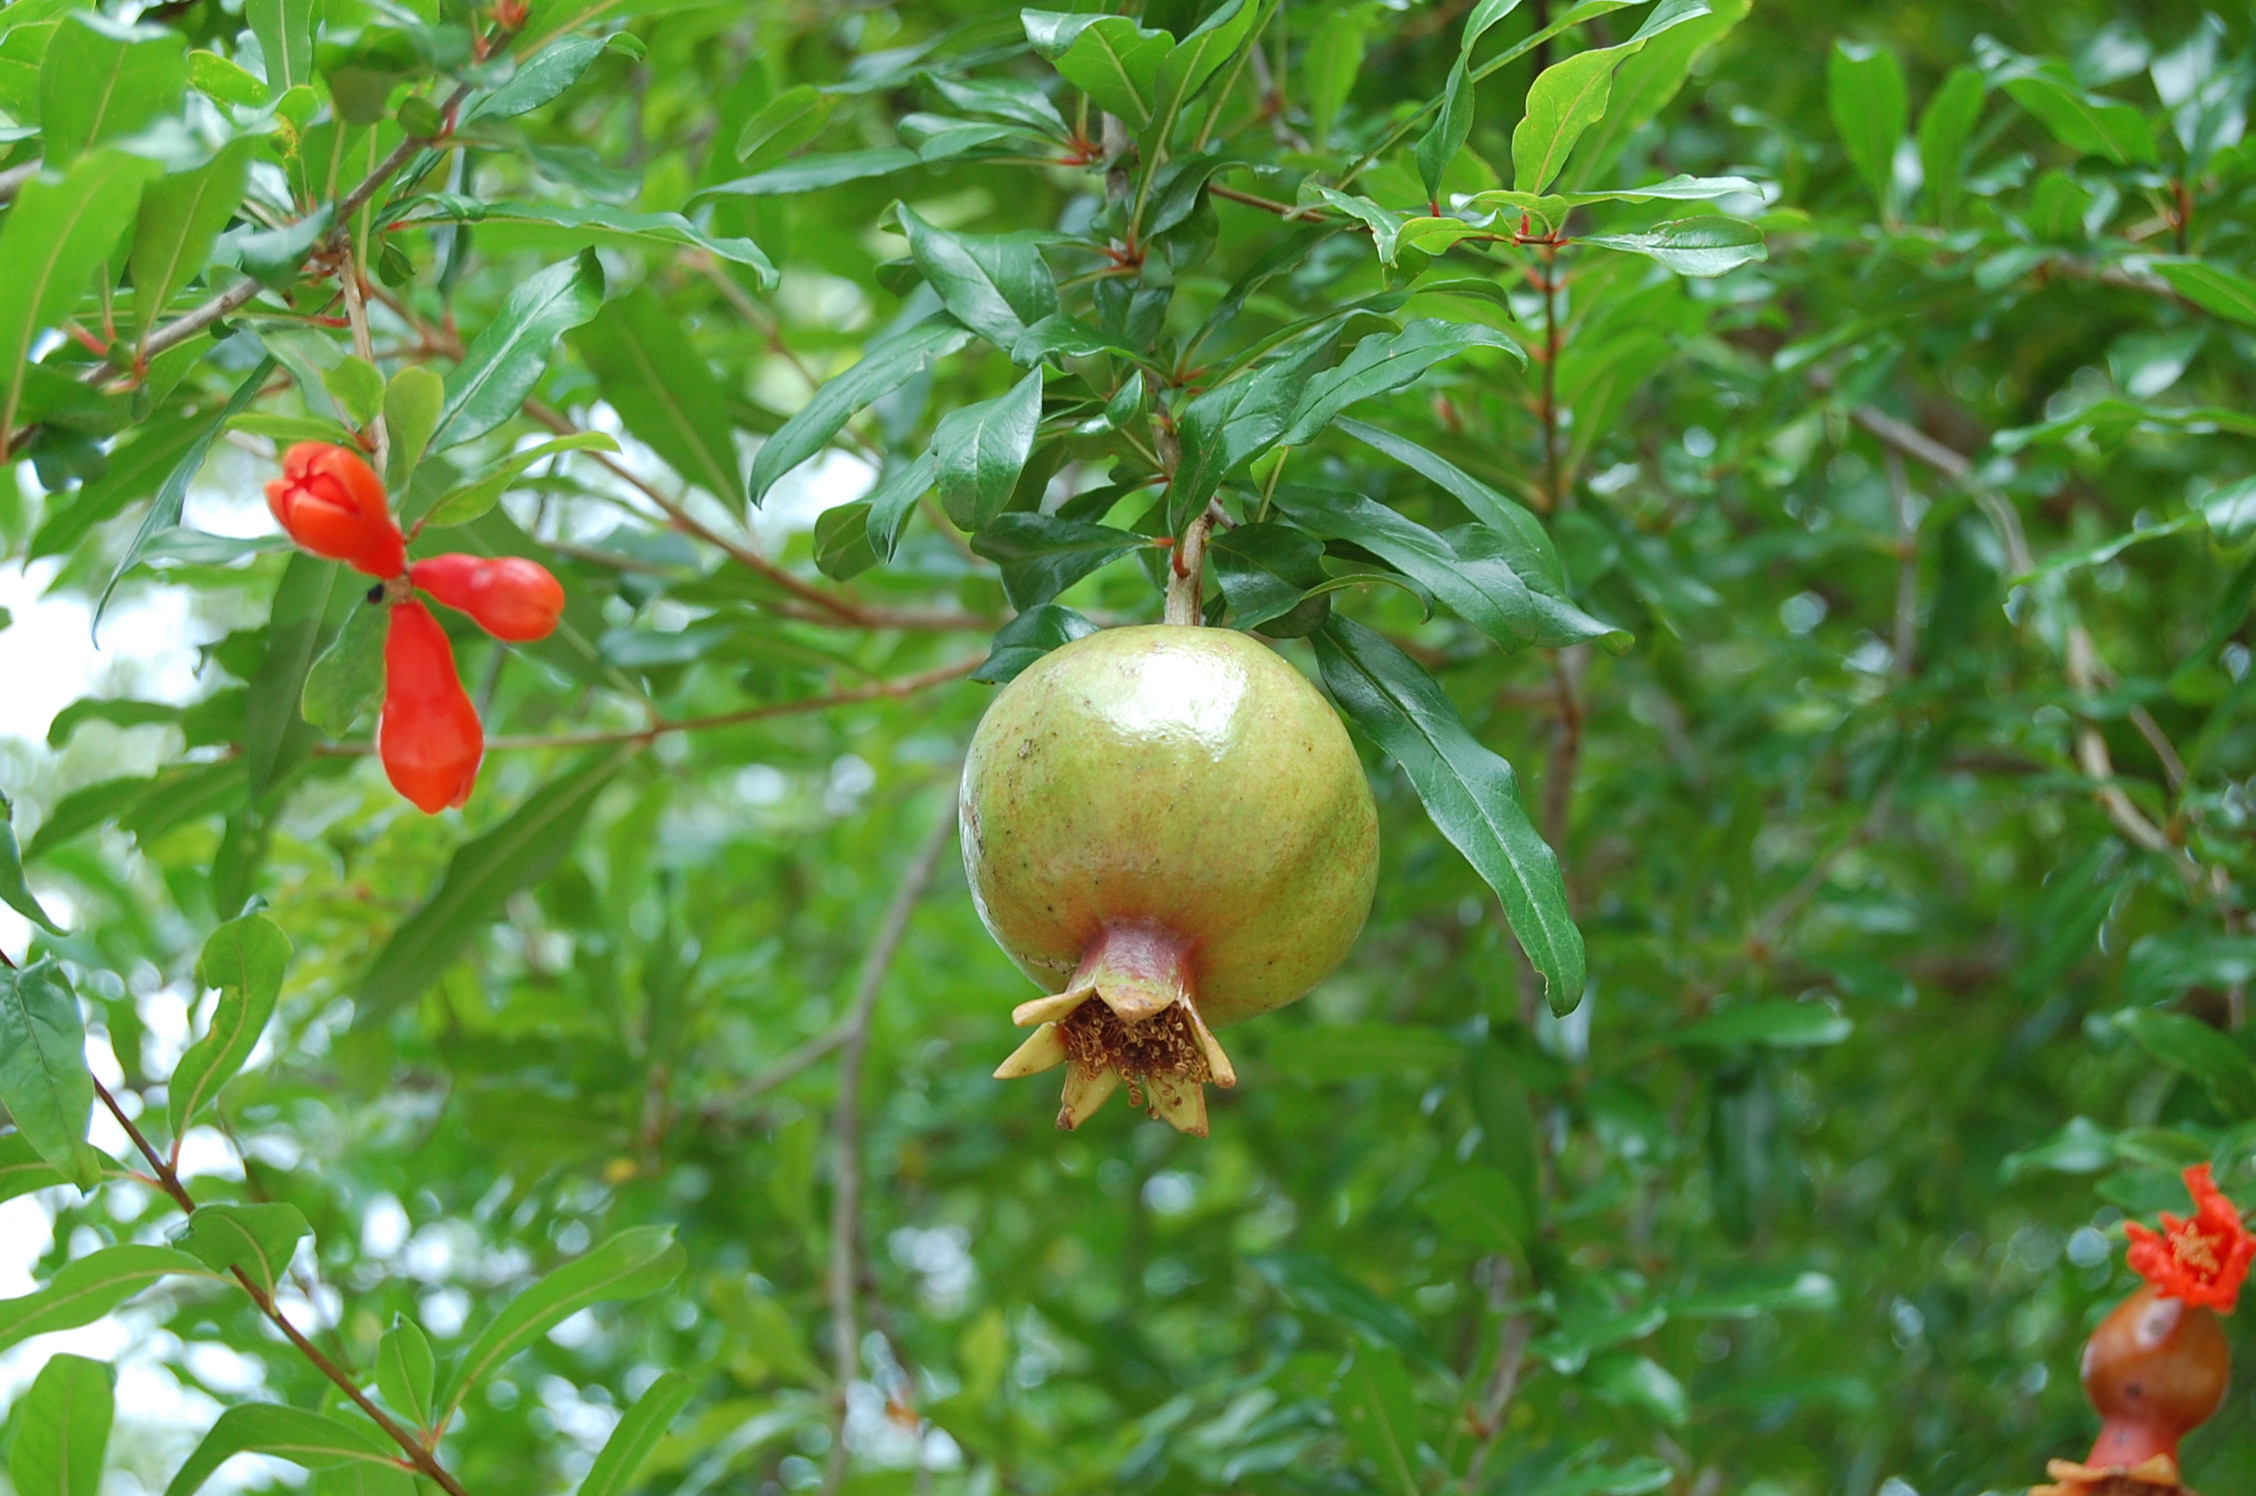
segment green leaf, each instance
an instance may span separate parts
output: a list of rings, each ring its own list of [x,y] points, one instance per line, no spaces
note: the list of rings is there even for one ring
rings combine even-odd
[[[97,631],[108,605],[121,581],[140,561],[157,534],[179,527],[188,490],[199,474],[211,448],[231,422],[250,405],[277,364],[271,354],[260,361],[238,387],[222,410],[195,436],[158,489],[143,520],[113,570],[93,610],[92,628]]]
[[[1043,373],[1039,364],[1006,394],[949,411],[936,425],[932,447],[941,502],[950,519],[967,532],[979,532],[994,520],[1010,497],[1029,458],[1040,419]]]
[[[1170,530],[1177,529],[1176,516],[1185,522],[1206,505],[1226,476],[1275,446],[1307,384],[1305,366],[1319,349],[1307,348],[1205,391],[1180,408],[1176,422],[1182,454],[1169,490]]]
[[[899,538],[918,501],[935,486],[937,475],[937,461],[929,451],[909,464],[888,464],[866,497],[868,503],[867,538],[879,559],[891,560],[898,546]]]
[[[441,451],[483,435],[513,417],[542,375],[553,345],[562,333],[591,319],[603,305],[604,273],[593,250],[585,250],[573,260],[560,262],[534,274],[511,292],[497,316],[481,331],[445,381],[446,397],[431,449]]]
[[[1109,526],[1019,510],[997,516],[978,531],[971,543],[975,552],[1001,565],[1006,593],[1013,607],[1023,610],[1047,604],[1068,586],[1112,561],[1148,543],[1143,536]]]
[[[1021,235],[955,235],[930,224],[904,205],[898,214],[917,267],[949,313],[962,325],[1006,351],[1012,349],[1028,327],[1059,310],[1055,282],[1032,237]]]
[[[1319,538],[1352,542],[1397,568],[1467,621],[1510,651],[1537,645],[1552,647],[1604,637],[1613,632],[1557,598],[1542,597],[1509,559],[1504,546],[1460,550],[1447,539],[1379,503],[1352,493],[1287,486],[1279,489],[1273,499],[1279,512]]]
[[[1954,216],[1961,191],[1961,177],[1966,150],[1987,98],[1987,84],[1981,72],[1971,66],[1955,67],[1931,97],[1918,120],[1917,139],[1923,174],[1923,191],[1928,211],[1937,222],[1948,224]]]
[[[1351,1449],[1378,1469],[1380,1488],[1400,1496],[1420,1496],[1421,1415],[1409,1370],[1400,1354],[1389,1349],[1367,1346],[1358,1348],[1333,1397],[1334,1416]]]
[[[2101,156],[2118,164],[2155,162],[2156,146],[2150,127],[2137,107],[2087,94],[2063,65],[2055,63],[2005,82],[2006,91],[2065,145],[2083,154]]]
[[[0,389],[0,448],[6,447],[13,432],[28,362],[38,337],[68,316],[91,280],[92,268],[108,260],[131,223],[144,184],[157,170],[156,164],[118,150],[98,150],[75,161],[65,177],[37,176],[24,184],[0,228],[0,369],[6,382]]]
[[[1578,53],[1553,65],[1537,76],[1528,94],[1526,112],[1513,134],[1514,187],[1517,191],[1542,194],[1557,177],[1584,131],[1604,117],[1608,104],[1614,67],[1640,49],[1643,43],[1634,41]]]
[[[1413,470],[1456,498],[1508,548],[1503,555],[1537,596],[1566,600],[1568,589],[1566,574],[1548,534],[1532,512],[1426,448],[1390,432],[1350,417],[1335,421],[1335,428]],[[1560,618],[1559,625],[1573,626],[1571,620]]]
[[[1364,58],[1365,42],[1380,7],[1372,3],[1338,4],[1327,8],[1302,54],[1302,97],[1310,113],[1312,139],[1320,149],[1329,143],[1339,111],[1353,89]]]
[[[418,1324],[398,1315],[379,1343],[376,1367],[377,1385],[386,1402],[415,1429],[430,1428],[436,1420],[435,1390],[436,1364],[428,1341]]]
[[[1249,1257],[1246,1262],[1299,1309],[1333,1322],[1355,1334],[1367,1350],[1390,1348],[1429,1366],[1438,1366],[1415,1321],[1396,1305],[1378,1296],[1327,1258],[1306,1252],[1276,1251]]]
[[[322,0],[246,0],[244,14],[265,59],[266,81],[271,93],[278,96],[291,88],[314,82],[314,37]]]
[[[1651,1357],[1625,1353],[1602,1358],[1592,1364],[1590,1379],[1601,1398],[1670,1427],[1681,1427],[1689,1421],[1691,1410],[1689,1396],[1682,1383]]]
[[[398,224],[470,222],[494,228],[516,228],[513,239],[573,249],[586,246],[665,250],[669,259],[681,248],[700,250],[718,259],[753,268],[764,286],[774,286],[777,274],[768,256],[750,239],[709,234],[675,212],[634,212],[604,205],[572,206],[488,201],[457,196],[433,195],[422,199]],[[549,229],[560,231],[552,235],[536,232]]]
[[[672,1283],[686,1265],[686,1255],[667,1226],[641,1226],[618,1233],[575,1260],[555,1269],[510,1302],[465,1350],[440,1401],[442,1417],[450,1414],[481,1379],[574,1313],[595,1303],[635,1299],[654,1293]]]
[[[442,378],[424,366],[410,365],[397,371],[384,387],[383,408],[389,442],[386,483],[391,493],[404,495],[445,410],[445,386]]]
[[[303,552],[292,552],[285,563],[270,612],[264,656],[251,681],[245,715],[243,758],[250,793],[259,797],[310,745],[308,733],[299,725],[303,691],[329,621],[357,602],[365,585],[358,573]]]
[[[134,283],[136,328],[145,335],[154,325],[173,294],[207,266],[215,239],[243,200],[256,142],[247,136],[231,142],[200,168],[155,178],[143,188],[129,259]]]
[[[428,528],[452,528],[471,524],[491,511],[505,492],[529,469],[564,452],[588,450],[618,452],[618,442],[601,432],[578,432],[517,450],[472,481],[449,491],[434,502],[422,521]]]
[[[1760,229],[1741,220],[1717,215],[1665,222],[1645,231],[1625,234],[1584,236],[1577,243],[1646,255],[1682,276],[1713,277],[1768,256]]]
[[[1763,1000],[1735,1005],[1678,1029],[1669,1041],[1681,1047],[1719,1047],[1765,1046],[1777,1048],[1805,1048],[1829,1046],[1846,1040],[1854,1029],[1851,1020],[1819,1002]]]
[[[1368,198],[1346,194],[1321,184],[1310,177],[1303,180],[1297,192],[1302,203],[1322,203],[1347,214],[1363,224],[1371,233],[1375,249],[1381,264],[1392,265],[1397,262],[1397,244],[1406,216],[1387,209]]]
[[[1522,366],[1527,356],[1508,336],[1482,325],[1425,318],[1412,320],[1398,331],[1364,337],[1338,366],[1309,378],[1278,441],[1285,446],[1305,445],[1351,404],[1410,385],[1439,363],[1477,346],[1501,349]]]
[[[1717,43],[1750,13],[1753,0],[1707,0],[1705,15],[1689,16],[1653,35],[1646,46],[1615,69],[1605,115],[1583,133],[1565,174],[1580,182],[1600,181],[1611,171],[1634,134],[1656,118],[1682,88],[1697,59]]]
[[[67,1264],[46,1285],[26,1295],[0,1302],[0,1350],[32,1337],[94,1323],[162,1277],[173,1275],[208,1276],[200,1262],[186,1254],[167,1247],[128,1245],[101,1249]]]
[[[878,559],[866,529],[871,506],[865,501],[858,500],[832,507],[817,516],[812,535],[815,564],[822,574],[838,581],[848,580],[875,565]]]
[[[206,941],[195,970],[200,986],[219,990],[207,1032],[187,1049],[175,1068],[168,1087],[168,1119],[174,1139],[184,1136],[198,1114],[245,1065],[272,1017],[292,952],[291,942],[269,916],[255,912],[219,926]]]
[[[1527,1491],[1524,1496],[1643,1496],[1666,1489],[1677,1480],[1677,1471],[1665,1459],[1647,1455],[1612,1464],[1591,1466],[1544,1480]]]
[[[43,1159],[27,1137],[17,1130],[0,1134],[0,1201],[6,1201],[37,1190],[56,1187],[69,1182],[65,1175]]]
[[[538,790],[511,815],[458,850],[433,896],[399,924],[355,988],[357,1025],[372,1023],[421,991],[446,970],[460,951],[500,910],[512,893],[543,881],[565,861],[594,800],[636,750],[628,745],[593,751]]]
[[[2155,1009],[2136,1008],[2117,1013],[2114,1022],[2157,1062],[2200,1080],[2221,1110],[2236,1121],[2256,1116],[2256,1066],[2229,1036],[2188,1015]]]
[[[756,197],[796,195],[850,182],[888,176],[922,163],[916,152],[898,146],[800,156],[770,169],[700,189],[689,198],[690,207],[711,198],[729,196]]]
[[[1469,56],[1462,52],[1447,76],[1439,108],[1434,119],[1415,147],[1414,157],[1429,201],[1438,201],[1443,176],[1469,138],[1475,112],[1474,89],[1469,70]]]
[[[113,1373],[108,1365],[64,1352],[51,1357],[20,1402],[15,1419],[16,1429],[8,1470],[17,1496],[98,1496],[114,1412]]]
[[[399,1455],[395,1446],[376,1429],[323,1414],[277,1404],[259,1403],[226,1408],[168,1485],[164,1496],[194,1496],[226,1460],[239,1453],[259,1453],[281,1458],[311,1470],[347,1463],[362,1463],[395,1468]]]
[[[220,103],[250,109],[264,108],[271,100],[271,92],[262,80],[237,64],[208,50],[192,50],[188,55],[188,78],[191,87]]]
[[[1478,1253],[1507,1255],[1525,1260],[1533,1229],[1529,1204],[1519,1188],[1504,1172],[1491,1168],[1469,1168],[1453,1172],[1421,1194],[1418,1205],[1449,1238]]]
[[[462,119],[511,119],[545,106],[566,92],[609,45],[606,36],[564,36],[521,63],[505,84],[466,106]]]
[[[668,1371],[657,1378],[619,1421],[579,1487],[578,1496],[624,1496],[664,1435],[695,1392],[696,1384],[681,1371]]]
[[[1763,1271],[1736,1275],[1724,1282],[1672,1300],[1668,1307],[1672,1317],[1687,1319],[1748,1319],[1764,1313],[1800,1312],[1830,1312],[1839,1308],[1842,1293],[1834,1280],[1822,1272],[1790,1269],[1780,1272]]]
[[[2205,310],[2235,322],[2256,326],[2256,280],[2220,266],[2192,259],[2156,258],[2148,262],[2150,268],[2175,290]]]
[[[131,503],[156,489],[200,433],[201,422],[191,419],[160,419],[127,434],[110,453],[106,473],[81,487],[68,503],[47,516],[33,536],[27,551],[31,559],[71,552],[96,526],[106,522]]]
[[[1160,58],[1152,88],[1151,122],[1145,130],[1147,157],[1158,142],[1158,133],[1169,127],[1181,111],[1236,53],[1249,36],[1264,7],[1259,0],[1225,0]]]
[[[285,1275],[299,1241],[312,1236],[312,1228],[297,1207],[284,1203],[220,1204],[201,1206],[189,1216],[187,1231],[175,1244],[216,1272],[239,1270],[262,1291],[271,1296]]]
[[[23,968],[0,968],[0,1099],[19,1132],[49,1164],[85,1192],[99,1177],[84,1145],[94,1093],[85,1055],[85,1030],[78,999],[63,968],[50,957]]]
[[[1906,128],[1909,107],[1902,68],[1891,51],[1858,49],[1845,42],[1836,42],[1827,62],[1827,105],[1845,153],[1884,215],[1893,212],[1893,166],[1896,148]]]
[[[1096,631],[1097,626],[1075,610],[1052,603],[1025,609],[996,633],[987,659],[970,675],[971,679],[992,684],[1007,683],[1044,654]]]
[[[44,156],[49,169],[64,169],[90,148],[134,133],[178,109],[187,88],[188,68],[182,36],[169,28],[126,25],[92,11],[76,11],[65,17],[46,48],[40,74],[40,119]]]
[[[1151,119],[1161,64],[1174,52],[1175,42],[1165,31],[1146,29],[1127,17],[1077,15],[1058,19],[1084,23],[1074,29],[1069,45],[1058,51],[1050,50],[1038,36],[1034,45],[1069,83],[1082,90],[1099,109],[1119,116],[1134,131],[1140,131]],[[1034,35],[1035,22],[1028,20],[1029,35]],[[1041,13],[1025,12],[1029,18]]]
[[[1314,639],[1324,681],[1352,722],[1401,765],[1439,828],[1499,896],[1515,935],[1542,980],[1553,1011],[1564,1015],[1580,1003],[1586,978],[1583,941],[1569,913],[1557,858],[1533,827],[1519,801],[1516,779],[1510,765],[1473,738],[1438,685],[1415,663],[1377,633],[1335,616]]]
[[[748,173],[756,173],[780,161],[819,135],[828,122],[839,97],[803,84],[784,90],[744,124],[734,144],[735,156]]]
[[[322,383],[355,430],[366,428],[381,410],[386,386],[383,377],[372,363],[350,354],[322,374]]]
[[[744,489],[725,392],[682,327],[648,286],[641,286],[612,301],[574,334],[574,344],[628,430],[652,449],[687,482],[702,487],[732,507],[740,503]]]
[[[30,890],[26,881],[21,853],[12,820],[12,803],[4,794],[0,794],[0,900],[26,918],[52,934],[60,935],[66,933],[44,910]]]
[[[779,479],[801,463],[821,452],[855,413],[908,382],[932,360],[955,351],[969,341],[970,332],[948,317],[936,317],[872,342],[858,363],[821,386],[810,401],[761,445],[752,464],[748,489],[754,502],[760,502]]]
[[[1259,522],[1215,532],[1209,543],[1208,557],[1231,611],[1233,627],[1253,631],[1296,610],[1311,591],[1329,580],[1322,566],[1323,547],[1303,530],[1273,522]]]

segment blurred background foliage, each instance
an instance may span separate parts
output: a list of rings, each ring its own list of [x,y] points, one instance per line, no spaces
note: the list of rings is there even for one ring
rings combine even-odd
[[[2126,1287],[2120,1221],[2182,1206],[2186,1162],[2256,1198],[2249,929],[2256,149],[2242,140],[2256,52],[2246,19],[2177,4],[1264,4],[1165,0],[1087,31],[994,5],[230,0],[143,7],[18,0],[0,12],[0,333],[8,342],[0,542],[37,591],[10,626],[108,601],[102,677],[0,749],[27,886],[0,870],[10,977],[0,1191],[17,1282],[0,1318],[18,1496],[93,1495],[34,1449],[82,1355],[117,1364],[103,1491],[186,1489],[232,1449],[296,1448],[321,1487],[470,1490],[1327,1491],[1920,1496],[2016,1489],[2092,1435],[2073,1372],[2083,1335]],[[1156,619],[1167,536],[1195,519],[1150,482],[1200,452],[1192,398],[1315,328],[1285,392],[1416,316],[1462,347],[1349,416],[1458,477],[1322,426],[1289,453],[1221,440],[1213,622],[1264,615],[1296,663],[1357,637],[1440,681],[1477,750],[1510,761],[1589,949],[1581,1006],[1555,1017],[1500,905],[1388,757],[1368,751],[1385,830],[1379,901],[1355,956],[1305,1002],[1229,1037],[1243,1079],[1200,1142],[1116,1108],[1062,1136],[1046,1089],[990,1081],[1028,987],[982,933],[939,825],[991,679],[1083,625]],[[509,651],[448,620],[494,750],[466,811],[425,819],[389,792],[353,719],[300,721],[299,686],[360,584],[283,546],[256,500],[279,443],[413,423],[414,377],[475,367],[499,390],[390,471],[443,548],[538,556],[573,598],[554,641]],[[924,353],[827,431],[793,417],[872,346],[964,309],[905,234],[913,226],[1055,279],[1006,311],[1063,307],[1048,342]],[[1040,444],[930,494],[947,418],[1047,368]],[[1498,552],[1581,621],[1513,631],[1460,593]],[[2185,1447],[2191,1483],[2222,1492],[2256,1463],[2256,1421],[2241,1394]],[[1566,201],[1517,161],[1515,130],[1562,145],[1571,190],[1737,179],[1672,201]],[[1420,562],[1315,516],[1341,491],[1374,499],[1442,548]],[[1182,72],[1202,36],[1218,50],[1171,134],[1099,118]],[[345,1386],[414,1437],[434,1392],[423,1345],[463,1407],[416,1476]],[[1563,63],[1613,83],[1577,135],[1529,87]],[[1457,479],[1550,537],[1467,539]],[[90,1108],[52,1019],[84,1020],[95,1160],[64,1135]],[[272,1002],[256,1052],[188,1046]],[[191,1233],[122,1117],[205,1213]],[[253,1489],[304,1477],[244,1458],[216,1478]],[[181,670],[132,658],[151,621]]]

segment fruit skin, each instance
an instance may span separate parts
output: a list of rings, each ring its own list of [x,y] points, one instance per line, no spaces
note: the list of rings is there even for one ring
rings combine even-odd
[[[379,757],[394,788],[428,815],[464,804],[474,787],[483,752],[483,732],[474,706],[461,687],[449,641],[440,625],[420,603],[409,600],[392,607],[385,647],[386,691],[378,728]]]
[[[554,630],[565,603],[564,590],[554,575],[534,561],[516,557],[486,558],[463,554],[445,554],[416,562],[408,571],[412,583],[441,603],[467,613],[491,635],[507,642],[531,642],[547,637]]]
[[[271,513],[286,532],[303,548],[324,558],[341,561],[370,576],[388,580],[405,570],[404,538],[390,515],[382,482],[357,452],[329,443],[308,442],[293,445],[284,455],[283,476],[264,485]]]
[[[2102,1431],[2086,1464],[2093,1467],[2133,1467],[2160,1454],[2175,1458],[2181,1437],[2210,1418],[2221,1405],[2229,1384],[2230,1347],[2213,1310],[2160,1295],[2155,1287],[2146,1285],[2130,1296],[2104,1319],[2085,1347],[2080,1375],[2088,1398],[2103,1417]]]
[[[1048,992],[1064,988],[1109,923],[1155,923],[1187,941],[1195,1010],[1217,1029],[1295,1001],[1331,971],[1351,948],[1370,909],[1377,875],[1377,814],[1359,759],[1333,709],[1297,670],[1255,639],[1236,630],[1158,625],[1101,630],[1044,655],[1001,691],[978,728],[965,763],[960,813],[966,871],[982,921],[1013,961]]]

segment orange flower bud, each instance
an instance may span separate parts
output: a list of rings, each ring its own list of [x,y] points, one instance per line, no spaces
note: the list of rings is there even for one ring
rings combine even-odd
[[[344,562],[369,575],[383,579],[398,575],[405,567],[403,535],[389,513],[385,491],[379,478],[357,453],[332,443],[295,444],[284,456],[283,477],[264,485],[270,509],[280,525],[300,546],[318,556]]]
[[[416,562],[410,569],[411,582],[442,603],[467,613],[494,637],[511,642],[528,642],[547,637],[554,629],[565,602],[564,590],[552,574],[535,562],[517,557],[485,558],[462,554],[447,554]]]
[[[378,751],[390,782],[402,795],[428,814],[465,803],[474,786],[485,743],[476,710],[460,684],[451,647],[442,628],[420,603],[408,600],[393,607],[385,646],[386,694],[378,729]]]

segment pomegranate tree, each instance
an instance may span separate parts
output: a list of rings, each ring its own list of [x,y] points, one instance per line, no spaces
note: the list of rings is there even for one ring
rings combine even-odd
[[[1233,1086],[1236,1074],[1214,1031],[1297,1000],[1334,968],[1351,947],[1372,904],[1377,864],[1376,810],[1359,761],[1333,709],[1299,672],[1248,634],[1217,628],[1153,625],[1102,630],[1045,655],[1002,690],[979,726],[964,766],[961,812],[965,866],[982,920],[1006,953],[1049,994],[1018,1005],[1013,1021],[1036,1030],[995,1072],[1004,1079],[1067,1067],[1059,1127],[1073,1129],[1125,1082],[1132,1103],[1188,1132],[1206,1135],[1205,1083]]]

